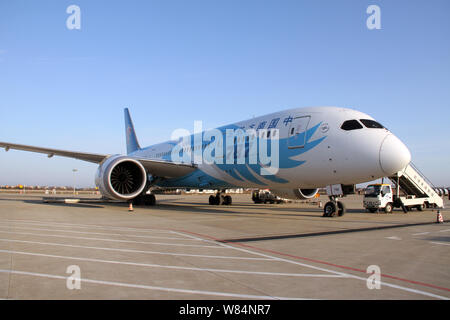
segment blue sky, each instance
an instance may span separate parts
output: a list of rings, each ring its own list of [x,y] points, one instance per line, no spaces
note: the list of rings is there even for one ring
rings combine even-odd
[[[450,115],[450,2],[446,0],[420,1],[333,0],[311,1],[234,0],[88,1],[29,1],[0,1],[0,140],[33,145],[101,153],[125,153],[123,107],[129,106],[141,146],[167,140],[175,128],[193,129],[193,120],[202,120],[205,127],[213,127],[288,108],[307,106],[333,105],[353,108],[368,113],[394,132],[411,150],[413,162],[437,185],[450,186],[449,119]],[[72,169],[77,167],[76,186],[94,186],[95,165],[74,160],[16,151],[0,151],[0,184],[42,184],[73,185]],[[366,28],[367,6],[375,4],[381,7],[381,31]],[[66,8],[73,3],[81,8],[81,30],[68,30]]]

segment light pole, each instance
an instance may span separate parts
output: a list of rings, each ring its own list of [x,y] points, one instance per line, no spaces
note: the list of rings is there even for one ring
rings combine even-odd
[[[74,184],[73,193],[75,196],[76,192],[75,179],[75,173],[79,170],[76,169],[71,170],[73,171],[74,179]]]

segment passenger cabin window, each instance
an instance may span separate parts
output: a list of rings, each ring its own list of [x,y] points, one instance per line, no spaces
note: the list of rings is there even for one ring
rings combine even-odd
[[[383,129],[384,127],[379,123],[373,120],[367,119],[360,119],[361,122],[368,128],[376,128]]]
[[[352,130],[361,129],[364,127],[356,120],[347,120],[342,124],[341,129],[348,131]]]

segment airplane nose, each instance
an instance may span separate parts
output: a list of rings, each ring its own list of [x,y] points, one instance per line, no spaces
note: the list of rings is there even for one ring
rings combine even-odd
[[[410,163],[411,159],[411,154],[407,147],[393,134],[388,134],[385,138],[381,144],[379,156],[380,160],[380,165],[383,172],[388,176],[394,173],[403,169]]]

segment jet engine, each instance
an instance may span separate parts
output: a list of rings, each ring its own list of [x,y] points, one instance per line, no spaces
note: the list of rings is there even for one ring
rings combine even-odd
[[[145,169],[139,161],[125,156],[115,155],[109,157],[102,162],[99,167],[96,174],[95,183],[102,195],[110,199],[121,200],[125,201],[133,199],[143,192],[147,182],[147,174]]]
[[[282,198],[291,199],[297,199],[304,200],[312,198],[317,194],[318,190],[319,189],[303,189],[299,188],[297,189],[271,189],[271,192],[278,196]]]

